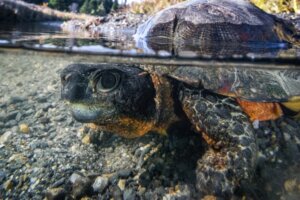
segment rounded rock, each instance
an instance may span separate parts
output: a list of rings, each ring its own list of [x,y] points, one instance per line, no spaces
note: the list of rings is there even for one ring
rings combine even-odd
[[[109,182],[108,179],[109,178],[99,176],[99,177],[96,178],[92,186],[94,191],[95,192],[102,193],[107,186]]]

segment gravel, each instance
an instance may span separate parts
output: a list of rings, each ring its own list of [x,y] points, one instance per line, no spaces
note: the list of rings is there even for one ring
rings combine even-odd
[[[181,130],[174,130],[169,137],[152,133],[138,139],[127,139],[105,132],[96,132],[73,120],[65,104],[60,99],[60,82],[59,73],[65,66],[81,59],[67,55],[44,54],[36,52],[14,50],[8,53],[2,52],[0,56],[0,104],[1,108],[0,115],[0,177],[0,199],[61,199],[65,198],[112,199],[201,199],[195,188],[195,169],[197,161],[201,156],[207,147],[200,135],[185,128]],[[257,172],[252,182],[243,184],[237,193],[238,197],[244,196],[254,199],[286,199],[300,197],[300,153],[300,122],[285,116],[273,122],[260,122],[256,124],[257,141],[260,148],[259,160]],[[24,133],[18,129],[21,124],[28,126],[30,132]],[[88,142],[81,141],[88,135]]]

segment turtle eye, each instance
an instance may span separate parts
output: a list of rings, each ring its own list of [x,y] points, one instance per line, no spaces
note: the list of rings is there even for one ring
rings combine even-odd
[[[120,81],[120,74],[116,72],[103,72],[98,76],[96,84],[96,90],[102,92],[109,92],[114,90],[119,85]]]

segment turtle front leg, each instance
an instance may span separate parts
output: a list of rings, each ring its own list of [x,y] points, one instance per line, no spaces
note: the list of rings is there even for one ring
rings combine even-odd
[[[229,97],[213,94],[205,90],[198,90],[184,89],[181,95],[180,99],[185,113],[197,130],[202,133],[203,137],[211,147],[198,162],[196,171],[197,179],[197,189],[203,194],[211,194],[224,197],[231,196],[241,180],[248,179],[252,177],[255,167],[257,148],[255,141],[254,131],[248,118],[243,112],[235,100]]]

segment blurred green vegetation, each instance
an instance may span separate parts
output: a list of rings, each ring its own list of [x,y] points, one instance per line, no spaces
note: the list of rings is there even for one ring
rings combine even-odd
[[[110,12],[119,8],[118,0],[24,0],[24,1],[41,5],[46,5],[52,8],[63,11],[70,11],[70,10],[88,14],[97,15],[104,15],[110,13]],[[267,12],[274,13],[287,12],[300,13],[300,0],[249,0],[253,3],[259,7]],[[144,0],[143,2],[131,4],[129,10],[134,13],[152,14],[164,8],[177,3],[185,0]],[[71,5],[73,5],[73,9],[70,9]]]
[[[27,2],[45,6],[62,11],[68,11],[77,12],[95,15],[104,15],[109,13],[114,10],[117,10],[119,7],[118,0],[23,0]]]
[[[250,0],[260,8],[268,12],[275,13],[288,12],[299,13],[300,11],[300,1],[298,0]]]
[[[268,12],[272,13],[289,12],[299,13],[300,11],[300,0],[249,0],[253,3],[260,8]],[[132,13],[142,13],[149,14],[154,13],[164,8],[177,3],[185,0],[144,0],[144,1],[140,3],[133,3],[130,9]]]

